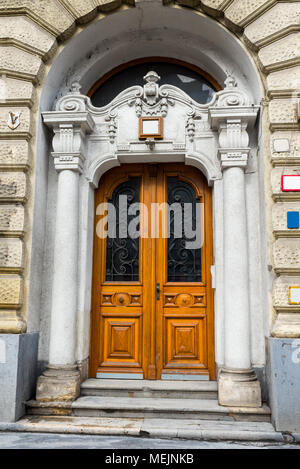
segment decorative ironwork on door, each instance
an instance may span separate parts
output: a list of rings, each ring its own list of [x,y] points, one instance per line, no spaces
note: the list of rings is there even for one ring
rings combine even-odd
[[[170,210],[170,233],[168,241],[168,282],[202,282],[202,276],[201,248],[197,249],[188,249],[185,242],[190,242],[195,240],[196,234],[193,238],[189,238],[186,230],[188,225],[191,232],[200,231],[199,220],[197,220],[196,211],[200,212],[199,204],[201,200],[197,200],[194,189],[187,183],[176,177],[167,177],[168,197],[169,208],[172,204],[178,204],[182,208],[179,212],[180,220],[175,220],[175,215],[176,211]],[[179,224],[182,236],[178,237],[178,233],[175,234],[175,223]]]
[[[140,201],[140,177],[133,177],[118,186],[114,192],[112,198],[109,202],[108,217],[108,230],[106,254],[106,281],[139,281],[139,238],[135,238],[129,236],[128,229],[130,223],[137,215],[131,215],[130,207],[134,204]],[[114,207],[114,214],[110,213],[111,207]],[[110,227],[110,222],[115,225]]]

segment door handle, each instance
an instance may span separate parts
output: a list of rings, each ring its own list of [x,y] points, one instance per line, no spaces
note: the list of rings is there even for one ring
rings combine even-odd
[[[156,299],[159,300],[160,300],[160,283],[157,283],[156,286]]]

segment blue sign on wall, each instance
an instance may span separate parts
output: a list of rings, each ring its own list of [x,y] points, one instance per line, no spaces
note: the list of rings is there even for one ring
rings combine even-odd
[[[287,212],[287,225],[288,229],[299,229],[299,212],[297,211],[289,211],[291,212]]]

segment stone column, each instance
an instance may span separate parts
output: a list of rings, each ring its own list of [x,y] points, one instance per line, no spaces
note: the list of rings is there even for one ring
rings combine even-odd
[[[60,101],[57,106],[57,111],[43,114],[44,123],[54,129],[53,150],[52,155],[58,176],[56,221],[52,297],[49,363],[43,374],[38,378],[36,398],[41,401],[62,400],[73,400],[79,395],[80,387],[80,375],[75,362],[77,299],[78,281],[79,191],[79,178],[83,168],[84,159],[84,135],[93,128],[93,122],[89,114],[85,109],[86,98],[79,93],[79,88],[75,85],[72,92]]]
[[[261,393],[260,384],[251,365],[250,329],[249,281],[248,274],[248,242],[245,191],[245,171],[247,167],[249,154],[249,136],[247,130],[255,122],[258,111],[258,107],[250,105],[247,95],[236,88],[235,81],[228,77],[225,90],[218,94],[215,104],[209,110],[211,126],[219,131],[219,157],[223,174],[224,234],[224,295],[225,317],[225,356],[224,365],[220,372],[218,386],[220,406],[254,407],[261,406]]]

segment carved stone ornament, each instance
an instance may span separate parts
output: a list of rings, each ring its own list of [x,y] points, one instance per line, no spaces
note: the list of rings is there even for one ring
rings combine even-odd
[[[227,107],[246,106],[250,106],[250,100],[247,94],[241,90],[238,89],[236,79],[232,76],[228,76],[224,82],[225,86],[224,90],[218,93],[216,102],[214,106],[221,107]]]
[[[219,155],[222,169],[234,166],[247,167],[250,150],[249,145],[249,130],[255,123],[259,110],[259,106],[252,105],[248,95],[242,90],[238,88],[234,77],[228,76],[225,82],[225,89],[216,94],[216,100],[209,109],[209,121],[213,129],[217,130],[219,134]]]
[[[112,145],[115,141],[117,133],[117,127],[116,114],[115,112],[111,110],[107,116],[105,117],[105,121],[108,122],[109,126],[108,132],[109,136],[109,140]]]
[[[81,94],[81,86],[78,82],[74,82],[71,86],[71,90],[68,94],[64,96],[57,102],[56,109],[58,111],[63,111],[76,112],[85,111],[88,98]]]
[[[20,124],[20,118],[21,112],[14,112],[10,111],[9,114],[8,123],[8,127],[12,130],[14,130],[18,128]]]
[[[78,82],[72,84],[70,92],[59,100],[56,105],[56,110],[53,112],[47,112],[43,113],[43,117],[44,123],[53,129],[54,134],[52,142],[53,149],[52,153],[56,170],[59,171],[67,169],[82,172],[85,159],[85,134],[91,132],[95,125],[93,119],[87,109],[89,98],[80,94],[81,86]]]
[[[166,117],[168,112],[168,105],[174,106],[175,103],[174,100],[169,98],[169,93],[162,90],[158,83],[161,79],[159,75],[154,71],[149,71],[144,78],[146,84],[137,91],[136,98],[129,101],[128,105],[132,106],[135,105],[137,117],[141,117],[143,115],[147,115],[151,116],[160,115],[163,117]]]

